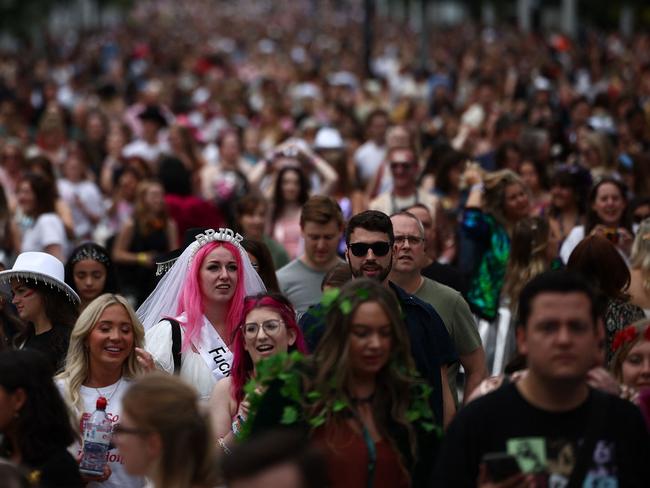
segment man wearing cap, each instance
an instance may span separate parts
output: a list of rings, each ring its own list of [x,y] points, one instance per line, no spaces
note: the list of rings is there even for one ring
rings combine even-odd
[[[131,142],[124,147],[123,152],[123,156],[127,158],[134,157],[139,157],[146,161],[152,165],[157,162],[158,158],[165,149],[159,140],[159,131],[164,128],[167,127],[168,123],[160,108],[156,105],[149,105],[138,116],[142,123],[142,133],[141,137]]]

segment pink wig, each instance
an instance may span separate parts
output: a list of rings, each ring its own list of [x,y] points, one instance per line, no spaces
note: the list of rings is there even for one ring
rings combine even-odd
[[[243,269],[243,265],[239,250],[230,242],[214,241],[201,247],[194,257],[180,294],[177,309],[177,314],[185,313],[188,321],[184,324],[185,334],[181,350],[186,351],[190,346],[193,339],[199,336],[201,328],[204,322],[203,317],[204,312],[203,295],[200,284],[200,269],[205,258],[214,249],[221,246],[228,250],[232,254],[237,265],[237,284],[233,295],[228,305],[228,311],[226,317],[226,324],[229,337],[232,336],[234,329],[241,323],[243,303],[245,296],[245,289]],[[228,337],[222,339],[227,342]]]
[[[252,310],[263,307],[271,309],[279,314],[288,330],[294,330],[296,337],[294,344],[288,350],[297,350],[304,354],[308,352],[302,332],[295,319],[295,312],[291,304],[283,295],[276,293],[269,293],[245,298],[240,325],[244,322],[245,318]],[[254,367],[251,357],[245,349],[245,342],[241,328],[236,328],[231,346],[233,354],[233,362],[231,370],[231,394],[238,404],[243,400],[244,394],[243,387],[250,377]]]

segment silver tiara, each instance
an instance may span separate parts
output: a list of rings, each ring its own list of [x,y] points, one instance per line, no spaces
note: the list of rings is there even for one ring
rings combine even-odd
[[[99,262],[103,264],[107,267],[110,265],[110,261],[109,257],[105,254],[98,251],[94,248],[90,248],[84,247],[72,256],[71,261],[73,265],[81,261],[86,260],[91,260]]]
[[[203,233],[197,234],[194,241],[187,247],[192,247],[188,262],[188,266],[190,265],[194,256],[199,249],[205,245],[215,241],[224,242],[228,242],[236,246],[240,251],[245,252],[241,244],[244,238],[243,236],[228,228],[219,228],[215,231],[214,229],[208,229]],[[175,257],[166,261],[157,263],[156,276],[161,276],[171,269],[178,259],[178,257]]]

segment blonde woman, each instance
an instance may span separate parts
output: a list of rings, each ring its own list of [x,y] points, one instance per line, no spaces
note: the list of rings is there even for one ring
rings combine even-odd
[[[57,385],[73,413],[81,431],[84,423],[95,409],[98,397],[104,397],[107,401],[107,414],[113,423],[119,423],[122,409],[122,398],[130,383],[138,374],[153,369],[153,362],[150,355],[142,349],[144,341],[144,330],[134,311],[125,298],[112,294],[105,294],[98,297],[85,308],[76,323],[72,332],[64,371],[57,378]],[[119,487],[136,488],[144,485],[144,479],[126,474],[121,459],[114,450],[110,450],[108,458],[108,468],[102,477],[85,479],[90,487]],[[78,459],[81,454],[80,446],[76,443],[74,453]]]
[[[197,391],[177,377],[160,373],[153,373],[140,379],[131,386],[123,397],[123,411],[119,426],[115,429],[113,438],[126,469],[131,475],[148,477],[151,488],[212,488],[218,484],[217,459],[208,414],[201,411]]]
[[[520,292],[524,285],[535,276],[549,269],[553,260],[557,257],[559,240],[559,230],[555,224],[542,217],[530,217],[517,222],[514,227],[511,239],[511,246],[503,292],[503,298],[507,299],[512,313],[516,315],[516,306]]]
[[[645,219],[639,226],[632,248],[631,259],[631,280],[628,292],[631,296],[631,303],[639,306],[644,310],[646,317],[650,317],[650,219]]]

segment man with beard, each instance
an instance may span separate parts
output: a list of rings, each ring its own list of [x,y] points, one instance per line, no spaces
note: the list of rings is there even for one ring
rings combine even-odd
[[[455,405],[447,378],[447,366],[457,361],[457,356],[447,331],[441,318],[432,307],[388,280],[392,266],[394,239],[393,228],[390,218],[382,212],[370,210],[357,214],[351,218],[346,229],[345,235],[347,247],[345,255],[354,278],[365,277],[377,280],[394,292],[400,304],[410,339],[412,355],[420,376],[429,382],[433,389],[430,401],[436,421],[440,424],[446,426],[455,413]],[[300,324],[306,336],[310,349],[314,349],[323,333],[325,326],[323,308],[321,304],[309,309],[301,319]]]

